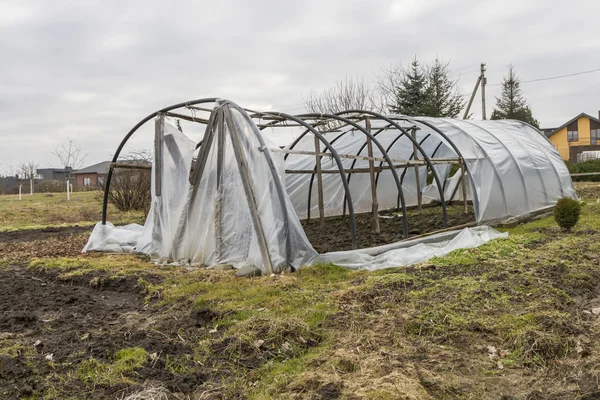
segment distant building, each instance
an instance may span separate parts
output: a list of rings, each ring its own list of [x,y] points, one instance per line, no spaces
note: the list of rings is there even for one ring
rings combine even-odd
[[[73,170],[70,166],[66,168],[41,168],[36,170],[37,175],[36,179],[47,180],[52,180],[63,181],[68,180]]]
[[[596,118],[585,113],[582,113],[557,128],[545,129],[540,129],[557,149],[564,160],[572,162],[577,162],[582,158],[580,155],[585,152],[600,151],[600,118]]]
[[[16,177],[12,176],[8,176],[4,177],[0,176],[0,194],[5,194],[14,193],[18,192],[18,189],[19,183]]]
[[[104,161],[73,172],[72,174],[76,180],[76,185],[82,187],[97,187],[103,185],[106,180],[107,175],[110,167],[111,161]]]

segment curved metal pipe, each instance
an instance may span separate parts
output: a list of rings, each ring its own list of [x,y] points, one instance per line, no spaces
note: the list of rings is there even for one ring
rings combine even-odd
[[[527,192],[528,190],[523,171],[522,172],[521,166],[514,155],[510,150],[496,135],[486,129],[471,122],[467,120],[464,120],[465,123],[476,128],[477,128],[481,131],[485,132],[498,142],[504,148],[511,158],[516,166],[518,171],[521,178],[521,182],[523,186],[523,191],[528,208],[530,208],[530,204],[529,197]]]
[[[338,115],[349,114],[368,114],[384,120],[405,134],[417,148],[422,155],[425,161],[431,170],[438,188],[442,208],[444,228],[448,226],[446,204],[441,182],[437,173],[429,157],[413,136],[409,135],[407,131],[391,119],[377,112],[361,110],[348,110],[336,114]]]
[[[471,190],[473,197],[473,203],[476,216],[479,214],[479,198],[476,189],[476,184],[469,167],[464,157],[458,148],[445,133],[435,126],[427,121],[414,119],[415,121],[428,127],[433,130],[445,139],[459,157],[463,160],[463,164],[471,182]],[[445,122],[459,130],[466,136],[470,138],[473,143],[480,148],[480,149],[486,156],[488,160],[490,160],[489,156],[479,144],[461,129],[457,126],[445,120]],[[502,187],[502,183],[499,174],[494,164],[492,162],[492,167]],[[508,213],[504,190],[502,189],[501,193],[504,198],[505,209]]]
[[[144,124],[161,113],[167,112],[175,109],[192,105],[214,102],[218,99],[216,98],[204,98],[181,103],[179,103],[163,108],[147,116],[136,124],[126,135],[119,145],[113,157],[107,176],[103,195],[102,216],[102,225],[106,225],[107,210],[110,185],[112,179],[113,171],[112,163],[116,163],[123,148],[132,135]]]
[[[364,128],[349,119],[339,115],[327,114],[307,113],[309,114],[300,114],[299,117],[323,117],[335,119],[346,123],[347,124],[352,126],[362,132],[378,147],[389,166],[390,166],[392,174],[396,183],[401,199],[403,218],[403,236],[408,238],[408,227],[405,200],[399,178],[392,162],[381,143],[369,132]]]
[[[255,114],[277,116],[291,120],[305,127],[317,137],[329,150],[334,158],[338,167],[344,189],[347,195],[347,200],[350,218],[352,241],[352,245],[353,249],[356,249],[356,227],[353,204],[348,183],[341,158],[337,152],[326,138],[312,126],[303,120],[295,116],[289,114],[278,112],[259,112],[249,109],[244,109]]]
[[[387,129],[391,126],[389,124],[379,130],[373,134],[374,138],[376,136],[386,129]],[[356,155],[360,157],[360,154],[368,144],[366,140],[360,148]],[[355,165],[358,160],[354,158],[350,167],[351,170],[355,167]],[[352,173],[352,172],[348,173],[348,180],[350,184]],[[343,215],[345,215],[346,210],[344,205],[343,211]],[[381,167],[385,161],[381,161],[379,166]],[[375,185],[377,188],[377,178],[375,181]],[[346,133],[348,132],[352,132],[350,131],[346,131]],[[386,153],[387,155],[387,150]],[[402,179],[401,182],[402,184]]]

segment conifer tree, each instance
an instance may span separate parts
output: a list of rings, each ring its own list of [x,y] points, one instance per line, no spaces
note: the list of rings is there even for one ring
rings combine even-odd
[[[423,115],[426,103],[427,73],[416,58],[411,63],[410,68],[402,70],[402,75],[393,89],[394,94],[393,101],[388,105],[389,111],[393,113],[412,116],[419,115]]]
[[[422,64],[415,58],[408,69],[398,66],[385,71],[385,75],[379,79],[379,91],[385,100],[389,112],[411,116],[456,117],[464,105],[463,97],[458,88],[457,81],[452,79],[449,63],[445,63],[437,57],[432,64]]]
[[[508,75],[503,78],[502,85],[502,91],[500,97],[496,97],[496,105],[493,110],[491,120],[506,119],[513,119],[523,121],[539,129],[539,122],[533,116],[530,108],[525,99],[520,86],[520,80],[516,73],[512,64],[508,66]]]
[[[458,115],[465,104],[463,96],[459,91],[457,86],[457,82],[451,79],[451,73],[449,67],[449,63],[444,63],[437,57],[427,70],[427,85],[425,89],[425,106],[423,115],[434,117],[449,117],[454,118]]]

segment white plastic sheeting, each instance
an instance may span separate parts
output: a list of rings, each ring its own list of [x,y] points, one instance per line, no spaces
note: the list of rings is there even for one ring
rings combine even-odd
[[[166,119],[156,118],[162,132],[162,156],[154,154],[151,209],[143,227],[114,228],[111,224],[96,226],[84,250],[125,251],[132,249],[152,256],[154,260],[184,262],[199,265],[233,264],[236,268],[248,264],[265,268],[257,238],[263,230],[274,272],[281,271],[290,265],[297,268],[310,263],[317,255],[308,240],[285,192],[280,197],[264,153],[274,146],[263,138],[264,147],[259,140],[260,132],[252,121],[231,102],[217,103],[216,110],[225,105],[231,119],[223,115],[222,124],[215,124],[214,135],[209,148],[203,149],[209,153],[200,181],[192,185],[189,178],[196,145]],[[254,202],[258,212],[261,228],[253,222],[238,163],[241,157],[249,172]],[[284,182],[283,157],[273,153],[274,168],[280,180]],[[156,166],[160,164],[160,191],[156,194]],[[239,142],[239,154],[234,151],[233,140]],[[222,163],[217,162],[220,150]],[[282,205],[281,200],[285,201],[286,209]],[[287,230],[283,222],[287,220]],[[221,179],[216,179],[219,172]]]
[[[471,248],[505,235],[485,226],[438,234],[425,238],[366,249],[317,255],[306,237],[299,220],[318,213],[316,178],[309,174],[285,174],[285,170],[315,170],[315,155],[289,154],[286,161],[273,144],[265,139],[249,115],[230,101],[217,101],[199,154],[195,144],[164,116],[156,119],[159,140],[152,171],[152,205],[144,226],[134,225],[115,227],[111,224],[96,226],[84,251],[97,250],[119,252],[134,251],[148,254],[160,262],[181,262],[200,265],[233,264],[236,268],[249,264],[265,268],[265,247],[275,273],[289,266],[299,267],[317,262],[331,262],[351,268],[376,269],[413,264],[462,248]],[[478,222],[506,220],[532,213],[552,205],[561,197],[576,197],[569,173],[559,154],[546,138],[530,126],[517,121],[477,121],[425,118],[404,119],[397,116],[393,120],[407,129],[416,127],[415,139],[431,159],[465,158],[466,199],[472,200]],[[378,141],[373,146],[373,156],[382,158],[385,151],[392,160],[411,160],[415,158],[413,142],[387,120],[371,119],[371,131]],[[450,164],[437,164],[433,167],[441,179],[442,190],[426,175],[431,173],[425,165],[418,168],[424,203],[440,201],[442,192],[446,201],[462,199],[461,181],[463,172],[461,168],[450,177]],[[346,126],[324,135],[339,154],[367,156],[366,136],[360,130]],[[345,194],[339,173],[327,173],[322,176],[326,215],[343,215]],[[348,173],[348,180],[355,213],[371,212],[370,174]],[[399,206],[399,192],[391,170],[377,172],[377,195],[380,210]],[[416,204],[418,198],[415,167],[396,168],[408,207]],[[287,148],[315,152],[314,136],[309,133]],[[368,168],[368,160],[341,158],[344,169]],[[322,170],[338,170],[332,157],[322,157]],[[203,170],[200,180],[193,177],[196,170]],[[324,144],[320,143],[319,152],[328,152]],[[385,162],[376,162],[377,167],[385,166]],[[263,234],[266,246],[260,245]],[[253,219],[253,208],[259,217]]]
[[[554,204],[561,197],[576,197],[568,170],[556,149],[545,137],[532,127],[519,121],[506,120],[498,121],[478,121],[423,117],[407,120],[395,120],[403,127],[417,126],[416,139],[430,158],[455,158],[459,156],[450,144],[437,130],[442,131],[458,149],[465,160],[468,181],[467,198],[473,202],[478,223],[504,220],[529,214]],[[313,176],[304,174],[291,174],[286,178],[287,189],[299,218],[306,218],[310,209],[311,216],[318,215],[316,180]],[[413,145],[408,137],[385,121],[373,119],[371,131],[387,152],[391,159],[407,160],[414,159]],[[338,153],[367,156],[366,135],[355,128],[348,126],[324,135]],[[344,208],[344,193],[340,176],[336,174],[324,174],[323,179],[325,215],[342,215]],[[371,208],[370,174],[348,174],[351,195],[355,213],[369,212]],[[399,206],[398,190],[390,170],[384,170],[378,175],[377,196],[380,210]],[[443,190],[446,201],[463,199],[459,186],[460,175],[449,176],[450,165],[434,165],[444,186]],[[396,170],[401,179],[403,192],[408,206],[417,205],[416,178],[415,167]],[[427,186],[427,167],[421,166],[419,170],[424,203],[440,200],[439,190],[434,182]],[[287,158],[286,169],[315,170],[315,157],[293,154]],[[314,150],[313,135],[306,135],[293,146],[294,150]],[[345,168],[368,168],[369,164],[367,160],[346,159],[342,159]],[[331,157],[322,157],[322,169],[336,169]],[[382,157],[382,153],[374,144],[372,153],[376,157]],[[417,151],[417,156],[422,160],[423,156]],[[325,146],[321,145],[321,151],[326,152]]]
[[[506,238],[509,234],[499,232],[486,226],[481,226],[457,231],[446,232],[420,239],[367,249],[328,253],[319,256],[319,262],[326,262],[354,269],[374,270],[411,265],[426,261],[436,256],[440,257],[446,255],[455,250],[472,248],[480,246],[493,239]]]

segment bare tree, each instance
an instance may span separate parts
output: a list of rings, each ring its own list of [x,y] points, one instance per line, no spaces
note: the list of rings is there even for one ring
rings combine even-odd
[[[21,162],[18,167],[18,172],[17,177],[21,182],[28,181],[30,182],[30,194],[33,194],[34,190],[34,185],[35,179],[37,175],[37,170],[39,166],[36,162],[32,161],[26,162]]]
[[[64,169],[70,168],[74,170],[80,169],[83,165],[88,154],[82,154],[80,145],[77,139],[71,138],[66,136],[64,141],[57,146],[55,148],[52,154],[56,156],[59,160],[61,165]]]
[[[346,110],[356,109],[363,110],[376,111],[382,109],[379,103],[374,90],[366,85],[362,79],[354,76],[346,76],[346,78],[337,81],[322,92],[312,91],[303,99],[307,110],[313,113],[321,113],[334,114]],[[340,124],[333,125],[329,124],[321,127],[321,130],[334,127]]]
[[[122,211],[137,210],[142,210],[147,213],[151,204],[151,169],[116,169],[112,178],[109,194],[109,201]],[[135,149],[120,157],[119,161],[124,163],[151,166],[153,155],[151,151],[146,149]],[[105,182],[103,182],[100,187],[104,188]]]
[[[153,159],[153,152],[148,149],[133,149],[124,155],[119,157],[119,161],[124,162],[135,164],[151,164]]]

